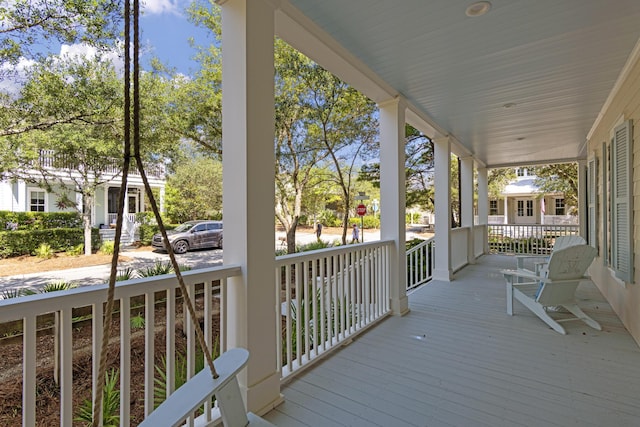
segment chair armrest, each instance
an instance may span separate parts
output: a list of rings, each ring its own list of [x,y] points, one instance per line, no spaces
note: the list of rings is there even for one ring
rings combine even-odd
[[[529,270],[521,269],[517,270],[500,270],[500,271],[505,277],[508,276],[514,276],[516,277],[528,279],[536,281],[536,280],[540,280],[540,278],[536,273]]]

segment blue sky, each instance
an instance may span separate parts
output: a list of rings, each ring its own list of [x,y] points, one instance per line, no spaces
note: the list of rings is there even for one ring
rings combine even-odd
[[[198,28],[188,21],[185,11],[191,0],[145,0],[144,12],[140,22],[142,34],[141,39],[142,44],[151,48],[151,54],[160,58],[163,63],[176,68],[178,72],[189,75],[199,66],[191,60],[196,51],[189,46],[188,40],[191,36],[201,45],[211,41],[207,31],[202,28]],[[145,55],[142,61],[148,61],[151,56]]]
[[[189,5],[191,0],[143,0],[143,12],[140,20],[142,53],[141,60],[143,68],[148,69],[148,64],[153,56],[157,57],[166,65],[176,69],[180,73],[192,76],[194,71],[198,69],[198,64],[192,60],[196,52],[189,44],[189,38],[193,37],[199,45],[205,45],[212,40],[207,30],[196,27],[188,20],[185,10]],[[96,54],[96,48],[81,44],[69,45],[51,43],[40,47],[54,55],[91,56]],[[19,83],[10,79],[0,80],[0,89],[12,91],[17,90]],[[19,76],[22,70],[33,64],[33,61],[24,57],[16,67]],[[121,69],[123,60],[114,53],[106,55]]]

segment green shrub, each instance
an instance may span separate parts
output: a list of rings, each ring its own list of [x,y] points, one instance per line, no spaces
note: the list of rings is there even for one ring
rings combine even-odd
[[[84,244],[82,243],[69,248],[66,252],[68,256],[78,256],[83,254],[84,250]]]
[[[130,324],[132,329],[139,329],[144,328],[145,324],[145,318],[141,315],[137,315],[130,318]]]
[[[42,230],[58,228],[82,228],[82,220],[80,216],[77,212],[22,212],[0,211],[0,230],[6,230],[13,229],[15,224],[16,231],[35,230]]]
[[[72,289],[78,286],[75,283],[62,280],[48,283],[39,290],[40,293],[44,293],[53,292]]]
[[[55,229],[35,230],[0,231],[0,258],[4,258],[23,255],[35,254],[37,249],[43,243],[49,244],[54,252],[63,251],[82,243],[84,239],[83,229],[79,228],[59,228]]]
[[[45,259],[49,259],[53,257],[54,253],[53,249],[51,247],[48,243],[41,243],[39,247],[35,250],[35,255],[39,258]]]
[[[120,400],[120,392],[118,387],[119,373],[119,369],[111,369],[106,373],[103,397],[103,427],[118,427],[120,424],[119,408]],[[91,399],[87,399],[82,402],[74,421],[84,422],[91,426],[93,415],[93,403]]]
[[[123,281],[132,279],[136,277],[136,275],[135,270],[130,267],[129,267],[119,270],[118,270],[115,281]]]
[[[106,241],[101,244],[101,245],[98,251],[104,254],[111,255],[114,253],[115,247],[115,242],[111,241]]]
[[[355,223],[359,228],[363,225],[365,229],[370,229],[374,228],[375,229],[380,228],[380,219],[371,215],[365,215],[361,220],[359,216],[354,218],[350,218],[349,223],[351,227]]]

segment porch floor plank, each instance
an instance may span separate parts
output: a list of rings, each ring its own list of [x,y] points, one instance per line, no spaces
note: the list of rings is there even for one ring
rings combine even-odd
[[[640,349],[594,285],[587,281],[578,288],[579,306],[603,326],[603,331],[596,331],[579,321],[563,323],[569,334],[564,336],[553,331],[518,302],[514,301],[514,316],[507,316],[505,282],[498,269],[514,267],[515,261],[511,256],[483,256],[478,262],[459,271],[451,283],[434,281],[409,295],[410,313],[403,317],[389,318],[325,360],[297,377],[282,389],[286,402],[264,416],[277,426],[565,426],[639,426],[640,420]]]

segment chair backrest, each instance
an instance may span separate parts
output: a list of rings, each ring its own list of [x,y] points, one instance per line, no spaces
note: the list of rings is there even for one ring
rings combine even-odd
[[[555,239],[553,247],[553,251],[560,250],[570,246],[578,245],[582,245],[586,244],[585,239],[580,236],[576,235],[566,235],[564,236],[560,236]]]
[[[583,244],[566,247],[563,249],[553,251],[548,263],[547,272],[547,278],[553,280],[565,280],[579,278],[583,276],[595,257],[597,250],[591,246]]]

